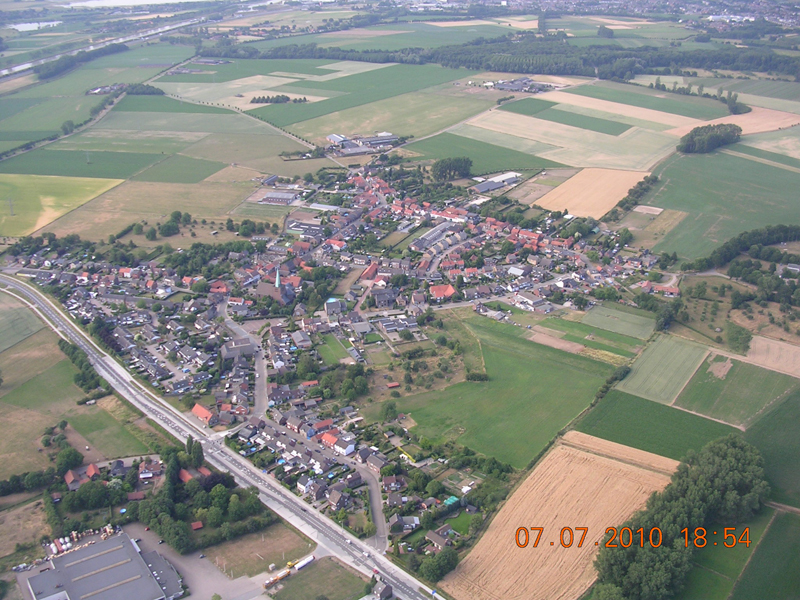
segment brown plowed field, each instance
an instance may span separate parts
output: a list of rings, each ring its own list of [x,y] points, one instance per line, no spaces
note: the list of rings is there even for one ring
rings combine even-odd
[[[458,600],[576,600],[589,588],[596,577],[593,561],[606,527],[619,525],[643,505],[652,492],[663,489],[669,481],[669,476],[662,471],[676,468],[677,462],[590,436],[571,432],[562,443],[557,444],[516,491],[493,520],[486,533],[466,558],[442,583],[442,588]],[[544,527],[538,547],[532,547],[537,533],[531,531],[528,546],[522,549],[514,542],[518,527]],[[561,547],[560,534],[563,527],[571,527],[576,537],[570,548]],[[581,548],[576,547],[581,535],[575,527],[588,527],[588,532]]]
[[[800,347],[787,343],[759,336],[753,336],[747,356],[748,362],[767,368],[795,376],[800,378]]]

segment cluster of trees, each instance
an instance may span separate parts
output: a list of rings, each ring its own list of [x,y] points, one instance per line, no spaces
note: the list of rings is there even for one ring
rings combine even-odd
[[[0,480],[0,497],[28,491],[34,491],[53,484],[58,476],[55,467],[48,467],[46,470],[27,472],[20,474],[11,475],[8,479]]]
[[[722,146],[738,142],[741,136],[742,130],[740,126],[733,124],[718,124],[697,127],[693,129],[687,134],[683,136],[677,146],[677,150],[683,153],[708,153]]]
[[[130,84],[126,87],[126,93],[130,95],[163,95],[166,93],[162,89],[152,85],[141,83],[136,83]]]
[[[677,81],[673,81],[673,86],[669,88],[661,82],[660,77],[657,77],[655,83],[651,83],[648,87],[661,91],[667,91],[681,95],[690,95],[718,100],[727,106],[730,114],[742,114],[750,112],[752,109],[748,106],[742,103],[738,102],[738,95],[729,90],[725,93],[723,89],[719,88],[716,93],[705,93],[703,84],[699,85],[696,92],[693,91],[693,84],[690,83],[682,87],[677,86]]]
[[[433,582],[437,582],[450,572],[457,567],[459,559],[457,552],[453,548],[447,547],[440,552],[423,560],[419,568],[419,574],[427,580]]]
[[[159,226],[157,232],[162,237],[169,237],[179,234],[181,225],[190,225],[192,222],[192,218],[189,212],[183,213],[180,211],[173,211],[170,216],[169,220]],[[146,232],[146,238],[151,241],[155,239],[156,230],[152,228]]]
[[[636,295],[635,300],[637,306],[646,310],[656,313],[656,329],[666,331],[675,319],[683,307],[683,303],[680,298],[676,298],[669,302],[663,301],[654,296],[642,292]]]
[[[454,179],[470,177],[472,165],[472,160],[467,157],[454,157],[437,160],[431,167],[431,174],[434,179],[438,181],[446,181]]]
[[[77,346],[63,339],[59,339],[58,344],[60,349],[80,371],[74,375],[74,383],[85,392],[89,393],[102,387],[105,391],[109,389],[108,383],[101,378],[89,361],[87,355]]]
[[[608,213],[603,219],[616,221],[620,219],[622,215],[621,211],[626,211],[630,210],[639,204],[640,200],[646,195],[659,180],[658,175],[647,175],[633,187],[629,189],[627,194],[623,199],[618,202],[617,206]]]
[[[366,370],[362,364],[358,363],[326,371],[319,381],[319,385],[309,390],[309,397],[321,396],[326,399],[340,396],[351,402],[357,398],[367,394],[369,389]],[[309,361],[304,360],[308,356],[304,355],[298,362],[298,377],[309,377],[316,374],[319,369],[314,360],[308,355]],[[307,367],[307,363],[313,363],[314,369]]]
[[[292,102],[293,103],[304,103],[308,101],[306,97],[292,99],[288,96],[283,94],[273,96],[263,96],[253,97],[250,102],[256,104],[280,104]]]
[[[800,286],[796,280],[782,277],[777,274],[777,263],[771,263],[766,269],[762,267],[762,263],[756,260],[745,259],[732,261],[728,270],[729,275],[756,286],[756,293],[749,298],[737,291],[732,292],[731,299],[738,305],[733,308],[740,308],[743,303],[752,299],[760,303],[765,302],[777,302],[782,305],[782,310],[787,311],[789,306],[800,306]]]
[[[600,25],[598,28],[597,35],[600,37],[608,39],[614,38],[614,30],[604,25]]]
[[[749,519],[759,510],[770,492],[764,476],[763,460],[756,448],[748,444],[739,435],[733,434],[707,444],[699,453],[690,451],[663,492],[654,494],[648,501],[645,509],[635,515],[622,526],[635,531],[643,529],[645,541],[654,528],[660,528],[662,543],[656,549],[646,542],[642,548],[637,542],[626,548],[620,546],[609,548],[602,544],[595,563],[599,583],[611,587],[607,591],[616,593],[618,597],[636,600],[662,600],[672,597],[682,589],[686,577],[692,566],[693,544],[685,545],[682,530],[687,527],[691,533],[698,527],[708,528],[716,524],[732,527]],[[658,540],[657,532],[653,539]]]
[[[99,341],[102,346],[114,353],[118,354],[122,351],[114,334],[114,326],[106,321],[103,317],[97,316],[87,327],[88,332]]]
[[[727,338],[728,344],[734,351],[742,354],[746,354],[750,347],[750,343],[752,339],[752,335],[747,329],[729,321],[726,327],[727,331]]]
[[[763,228],[744,232],[730,239],[712,252],[710,256],[697,259],[695,261],[682,263],[681,269],[685,271],[701,271],[724,266],[742,253],[747,252],[755,246],[769,246],[780,243],[800,240],[800,225],[771,225]],[[786,253],[781,253],[780,263],[792,262],[791,258],[797,256]]]
[[[82,64],[101,57],[125,51],[129,49],[125,44],[110,44],[110,45],[90,51],[81,51],[74,55],[65,55],[54,61],[42,64],[34,67],[34,71],[38,76],[39,80],[48,79],[62,74]]]

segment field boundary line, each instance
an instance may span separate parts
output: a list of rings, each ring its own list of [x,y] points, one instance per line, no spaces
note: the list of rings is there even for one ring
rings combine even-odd
[[[770,507],[780,511],[793,513],[796,514],[800,514],[800,508],[770,501],[769,501],[764,504]]]
[[[621,458],[610,453],[595,449],[585,447],[565,439],[562,434],[554,444],[553,449],[559,445],[563,445],[585,453],[590,454],[648,471],[669,476],[671,477],[675,472],[664,469],[660,469],[651,465],[644,464],[633,460]],[[662,455],[655,455],[660,457]],[[631,448],[631,446],[625,446]],[[650,454],[656,454],[648,452]]]
[[[745,427],[741,425],[736,425],[725,421],[720,419],[714,418],[704,414],[681,407],[677,405],[667,405],[672,408],[698,416],[713,421],[736,428],[743,432],[746,431]]]
[[[725,154],[748,160],[759,163],[789,171],[795,173],[800,173],[800,168],[794,167],[766,159],[727,149],[724,149],[720,151]]]
[[[756,554],[761,543],[766,537],[779,511],[780,510],[775,510],[769,522],[763,532],[761,537],[742,568],[731,589],[731,591],[727,598],[731,598],[735,591],[736,587],[741,579],[754,555]]]
[[[684,384],[673,399],[668,406],[672,407],[688,385],[700,369],[701,366],[705,364],[711,352],[711,351],[708,347],[705,354],[689,378]]]
[[[799,386],[795,385],[776,397],[767,404],[760,409],[751,417],[746,421],[746,426],[750,426],[766,411],[775,405],[783,398],[789,394],[797,390]]]

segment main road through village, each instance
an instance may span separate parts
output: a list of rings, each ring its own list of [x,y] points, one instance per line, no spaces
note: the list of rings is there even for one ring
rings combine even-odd
[[[83,350],[97,371],[116,391],[149,417],[160,423],[168,432],[183,442],[191,435],[203,444],[206,460],[217,468],[231,473],[240,485],[257,487],[262,500],[270,509],[317,542],[318,546],[369,577],[377,570],[384,581],[392,585],[396,595],[404,600],[422,600],[433,597],[434,592],[407,573],[394,565],[388,559],[347,532],[259,470],[224,444],[220,439],[211,437],[208,431],[200,428],[179,411],[153,394],[132,377],[127,370],[98,346],[53,302],[31,286],[7,275],[0,275],[0,290],[23,300],[57,333]]]

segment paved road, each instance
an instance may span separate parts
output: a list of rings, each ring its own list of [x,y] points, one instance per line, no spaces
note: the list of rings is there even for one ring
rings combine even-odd
[[[206,458],[210,464],[233,475],[240,485],[258,487],[263,502],[272,510],[340,559],[367,575],[371,575],[374,569],[378,570],[385,581],[392,585],[397,596],[404,600],[422,600],[431,597],[431,590],[393,564],[386,558],[344,530],[291,493],[271,477],[259,471],[249,462],[228,448],[221,440],[211,437],[208,430],[193,422],[177,410],[154,395],[131,376],[124,368],[101,349],[50,300],[32,286],[5,275],[0,275],[0,289],[26,301],[59,335],[77,345],[85,352],[98,373],[108,381],[114,389],[148,416],[158,421],[171,434],[183,442],[189,434],[203,444]]]
[[[257,349],[254,359],[256,375],[254,389],[254,406],[253,415],[260,417],[264,417],[267,412],[268,406],[267,369],[268,367],[264,351],[261,347],[261,339],[251,334],[232,319],[227,312],[228,305],[226,300],[223,310],[226,327],[238,338],[248,339],[254,344]]]

